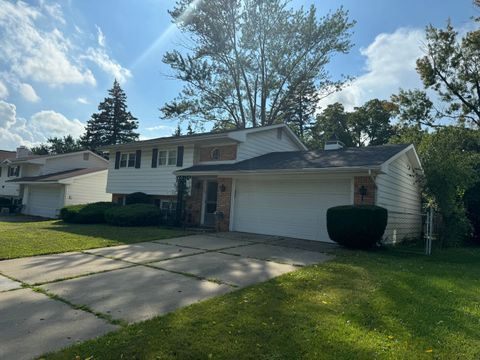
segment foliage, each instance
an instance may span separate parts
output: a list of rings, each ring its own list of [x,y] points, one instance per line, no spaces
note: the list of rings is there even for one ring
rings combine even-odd
[[[142,226],[159,225],[161,213],[159,208],[150,204],[132,204],[129,205],[112,208],[105,212],[105,219],[108,224],[118,226]]]
[[[457,244],[471,236],[471,226],[466,217],[464,199],[465,193],[479,181],[480,157],[480,136],[479,131],[458,127],[451,126],[440,129],[425,137],[419,148],[424,169],[426,190],[428,194],[433,196],[441,211],[445,225],[441,235],[444,244]]]
[[[102,101],[98,107],[99,112],[92,114],[91,119],[87,121],[86,131],[81,140],[84,145],[91,149],[95,149],[101,146],[126,143],[138,140],[139,134],[134,131],[138,128],[138,121],[127,109],[127,98],[125,93],[121,88],[119,83],[115,79],[112,89],[108,90],[109,96]]]
[[[60,218],[67,223],[88,224],[105,223],[105,218],[104,214],[106,210],[119,205],[111,202],[97,202],[95,203],[74,205],[63,207],[60,211]]]
[[[333,82],[325,68],[335,53],[346,53],[351,47],[350,30],[353,25],[348,19],[348,13],[341,8],[319,19],[313,4],[307,12],[302,8],[298,10],[289,9],[290,0],[248,0],[244,1],[216,0],[207,1],[177,0],[175,7],[170,13],[175,23],[191,40],[186,53],[176,50],[166,53],[162,60],[173,69],[173,77],[184,82],[184,88],[175,100],[164,105],[161,110],[164,118],[175,118],[186,119],[191,122],[212,122],[216,124],[232,124],[237,128],[264,126],[279,122],[291,109],[285,109],[285,104],[292,103],[289,99],[292,94],[297,94],[301,84],[313,83],[320,92],[329,93],[340,88],[344,81]]]
[[[478,275],[480,271],[480,248],[446,249],[429,257],[417,256],[394,249],[375,252],[342,251],[337,253],[334,259],[325,263],[301,268],[295,272],[180,309],[169,314],[128,326],[98,338],[75,345],[44,357],[49,360],[78,359],[195,359],[320,359],[324,360],[381,359],[425,360],[430,359],[478,359],[480,354],[480,341],[478,337]]]
[[[327,211],[327,228],[330,238],[336,242],[346,247],[351,248],[366,249],[370,248],[376,244],[381,242],[387,224],[388,216],[387,209],[373,205],[347,205],[329,208]]]
[[[480,30],[469,31],[460,40],[457,32],[449,22],[446,29],[438,29],[430,25],[426,29],[425,55],[417,60],[417,70],[425,88],[433,91],[438,97],[444,108],[437,108],[424,91],[418,90],[401,91],[392,97],[392,100],[400,106],[400,118],[405,121],[430,126],[439,126],[438,120],[448,118],[455,119],[460,124],[480,126],[480,74],[478,70],[480,66]]]
[[[39,221],[18,220],[14,222],[0,222],[0,260],[45,254],[58,253],[134,243],[188,235],[188,233],[179,230],[154,227],[138,227],[120,228],[104,224],[71,224],[56,220]]]
[[[318,148],[322,148],[325,142],[334,135],[347,146],[355,146],[378,145],[388,143],[389,139],[396,133],[397,129],[391,122],[396,112],[396,106],[392,103],[386,100],[372,99],[361,106],[355,108],[350,112],[346,112],[343,106],[339,103],[329,105],[318,115],[315,123],[312,128],[310,145]]]
[[[474,244],[480,245],[480,180],[472,187],[466,191],[464,198],[465,205],[467,217],[471,225],[472,225],[473,235],[471,239]],[[480,169],[477,169],[477,173],[480,173]]]
[[[299,137],[303,141],[307,140],[308,131],[313,124],[315,119],[314,117],[320,96],[313,80],[311,79],[307,79],[299,82],[298,86],[294,87],[289,86],[285,102],[282,104],[283,122],[287,124]]]
[[[67,135],[62,138],[55,137],[47,139],[47,143],[32,147],[31,152],[37,155],[60,154],[68,153],[72,152],[81,151],[83,148],[81,141],[78,139],[74,139],[71,135]]]
[[[125,202],[127,205],[132,204],[151,204],[152,200],[150,196],[144,193],[140,192],[136,192],[134,193],[128,194],[126,197]]]

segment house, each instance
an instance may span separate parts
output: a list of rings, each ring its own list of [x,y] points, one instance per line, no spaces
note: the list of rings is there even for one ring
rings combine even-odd
[[[127,193],[142,192],[151,196],[152,202],[166,210],[182,207],[177,189],[181,185],[181,194],[186,187],[185,213],[190,224],[214,227],[222,231],[237,231],[324,241],[330,241],[326,227],[326,210],[333,206],[351,204],[375,204],[386,207],[389,211],[389,221],[385,236],[386,242],[396,242],[409,237],[418,236],[421,230],[420,203],[420,191],[415,176],[422,168],[413,145],[387,145],[358,148],[344,148],[343,144],[335,139],[327,143],[322,151],[309,151],[288,126],[281,124],[267,127],[153,139],[108,147],[107,151],[111,152],[106,192],[112,193],[113,201],[124,203]]]
[[[10,156],[0,162],[0,197],[9,198],[14,202],[22,205],[22,212],[26,214],[51,218],[58,217],[59,211],[63,206],[101,201],[111,201],[111,195],[106,192],[106,185],[108,161],[102,157],[90,151],[82,151],[65,154],[37,156],[31,154],[27,148],[19,147],[14,156]]]

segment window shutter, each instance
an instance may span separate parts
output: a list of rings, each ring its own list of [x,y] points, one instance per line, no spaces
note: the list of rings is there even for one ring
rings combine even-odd
[[[177,162],[176,166],[178,167],[182,167],[183,165],[184,147],[185,146],[178,146],[177,149]]]
[[[156,168],[158,163],[158,149],[154,148],[156,149],[152,149],[152,155],[151,166],[152,168]]]
[[[141,150],[137,150],[136,153],[135,168],[140,168],[141,166]]]
[[[119,169],[120,162],[120,158],[121,154],[120,152],[116,152],[115,157],[115,169]]]

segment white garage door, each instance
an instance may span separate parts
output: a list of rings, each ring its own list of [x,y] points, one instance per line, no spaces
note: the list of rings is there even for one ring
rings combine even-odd
[[[279,180],[237,179],[236,184],[236,192],[234,204],[233,230],[238,231],[324,241],[331,241],[328,236],[326,225],[326,212],[329,207],[340,205],[352,204],[351,189],[351,181],[347,179],[324,181],[326,180]]]
[[[63,197],[63,190],[61,186],[49,186],[47,185],[43,186],[39,185],[37,186],[29,186],[26,210],[25,213],[32,215],[51,218],[59,217],[58,216],[59,209],[63,206],[63,201],[61,201]]]

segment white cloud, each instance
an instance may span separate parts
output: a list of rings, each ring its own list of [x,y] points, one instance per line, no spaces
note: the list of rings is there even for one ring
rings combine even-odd
[[[0,99],[6,99],[4,98],[8,97],[9,93],[8,89],[5,84],[1,81],[0,82]]]
[[[3,0],[0,4],[0,29],[2,33],[0,40],[0,59],[9,68],[10,73],[21,79],[29,79],[51,85],[76,84],[86,84],[95,85],[96,82],[92,72],[76,62],[71,53],[72,44],[57,27],[50,30],[42,30],[38,24],[38,20],[44,16],[50,15],[48,11],[42,14],[41,8],[32,7],[22,2],[12,3]],[[60,15],[56,14],[55,20]],[[55,8],[57,12],[62,10]]]
[[[347,110],[352,110],[356,106],[360,106],[372,98],[389,99],[391,94],[398,92],[399,88],[414,88],[423,87],[416,71],[416,59],[423,55],[421,48],[425,38],[423,29],[399,28],[395,32],[379,34],[369,46],[360,50],[361,54],[365,57],[365,73],[359,76],[345,89],[322,100],[320,104],[322,108],[329,104],[336,102],[342,103]]]
[[[19,83],[18,90],[19,92],[25,100],[32,102],[38,102],[40,99],[35,90],[30,84],[25,83],[21,83],[20,85]]]
[[[89,60],[96,64],[100,69],[116,78],[120,83],[122,83],[132,76],[131,71],[128,69],[123,67],[117,62],[109,57],[105,50],[100,48],[89,48],[86,55],[82,56],[83,59]]]
[[[83,104],[88,104],[90,103],[87,98],[83,97],[78,97],[77,100],[78,103]]]
[[[39,0],[39,4],[46,12],[49,16],[63,24],[67,23],[66,22],[63,16],[63,12],[61,7],[60,4],[56,3],[51,4],[43,0]]]
[[[157,125],[155,126],[146,128],[146,130],[150,131],[167,130],[173,131],[174,128],[170,126],[164,125]]]
[[[105,47],[106,43],[106,38],[100,27],[97,25],[95,25],[95,26],[97,30],[97,39],[98,43],[101,47]]]
[[[47,137],[71,135],[78,138],[84,131],[84,124],[76,119],[70,120],[60,113],[53,111],[41,111],[32,115],[29,120],[17,116],[15,104],[8,103],[0,100],[0,144],[2,144],[2,148],[9,149],[14,149],[20,145],[25,145],[30,147],[46,141]]]

